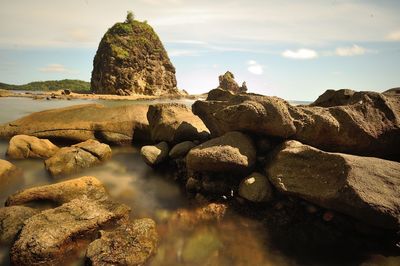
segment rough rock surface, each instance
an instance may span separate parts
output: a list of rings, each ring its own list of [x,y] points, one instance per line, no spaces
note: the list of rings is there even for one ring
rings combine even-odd
[[[12,176],[17,173],[17,169],[16,166],[9,162],[5,160],[0,159],[0,181],[9,177]]]
[[[32,217],[26,221],[17,240],[14,244],[11,250],[11,262],[15,265],[50,265],[61,264],[67,260],[70,255],[75,253],[79,249],[78,241],[93,236],[96,232],[104,226],[108,225],[122,219],[127,219],[129,208],[124,205],[115,203],[109,200],[95,201],[83,197],[79,199],[75,199],[56,208],[44,211]]]
[[[200,118],[193,114],[191,110],[186,106],[182,104],[171,103],[169,104],[159,104],[150,106],[147,115],[150,130],[153,141],[181,142],[187,140],[203,140],[209,138],[209,131]]]
[[[67,174],[78,172],[80,170],[91,167],[111,158],[111,148],[106,144],[101,143],[96,140],[87,140],[87,141],[68,147],[61,148],[55,155],[45,161],[45,167],[53,177]]]
[[[0,243],[11,243],[24,224],[24,221],[31,217],[39,212],[39,211],[32,208],[27,207],[23,206],[13,206],[9,207],[0,208]]]
[[[155,145],[150,145],[144,146],[142,147],[140,152],[142,157],[146,164],[153,166],[162,162],[168,157],[169,148],[167,143],[165,142],[160,142],[159,144]]]
[[[219,86],[218,88],[229,91],[235,94],[239,93],[243,93],[247,91],[247,87],[245,82],[243,82],[242,86],[239,86],[234,79],[235,78],[233,74],[229,71],[227,71],[224,75],[220,75],[219,78]]]
[[[194,171],[203,172],[207,171],[214,172],[244,172],[251,171],[256,159],[256,153],[254,145],[251,139],[243,133],[237,132],[229,132],[224,135],[210,140],[201,144],[190,150],[186,157],[187,168]]]
[[[352,97],[356,92],[352,90],[348,89],[334,90],[331,89],[326,91],[321,95],[317,98],[318,99],[309,105],[312,106],[329,107],[336,106],[347,105]]]
[[[266,202],[271,200],[273,196],[272,189],[267,177],[259,173],[255,172],[243,179],[239,186],[239,194],[241,197],[253,202]]]
[[[0,138],[10,138],[16,135],[24,134],[41,138],[47,138],[51,140],[57,139],[75,142],[85,141],[89,139],[96,139],[103,142],[117,144],[130,144],[133,139],[140,140],[148,135],[148,123],[146,117],[148,106],[142,105],[135,105],[112,107],[106,107],[96,104],[90,104],[86,105],[79,105],[33,113],[20,119],[4,124],[0,126]]]
[[[355,93],[346,106],[336,106],[327,108],[302,106],[292,106],[281,98],[256,95],[237,95],[227,102],[215,101],[196,101],[192,108],[194,113],[201,118],[214,136],[219,136],[227,132],[235,130],[250,132],[262,135],[294,139],[323,150],[341,152],[360,155],[366,155],[385,158],[400,159],[400,101],[399,97],[393,97],[377,93],[367,92]]]
[[[32,136],[24,135],[17,135],[12,137],[9,143],[9,146],[7,150],[6,155],[10,158],[14,159],[35,158],[39,158],[46,159],[54,155],[59,149],[58,147],[46,139],[40,139],[36,137]]]
[[[104,186],[96,177],[89,176],[82,177],[65,181],[54,184],[25,189],[9,196],[5,204],[6,206],[19,205],[33,201],[42,200],[49,200],[59,204],[66,203],[76,198],[85,197],[94,200],[99,200],[107,198],[107,193]]]
[[[96,54],[94,58],[91,85],[92,90],[97,93],[110,94],[130,95],[135,94],[157,95],[168,94],[178,94],[177,85],[175,75],[175,69],[168,57],[167,53],[153,28],[145,22],[141,22],[134,20],[121,23],[117,23],[106,32],[100,43]]]
[[[208,94],[206,100],[209,101],[227,101],[233,97],[235,95],[232,92],[224,89],[218,88],[217,88],[208,92]]]
[[[277,151],[275,155],[267,167],[267,173],[270,180],[280,192],[298,196],[323,207],[335,210],[359,219],[367,223],[380,227],[392,229],[398,229],[400,222],[400,171],[400,163],[371,157],[363,157],[338,153],[328,153],[293,140],[285,142]]]
[[[156,231],[156,223],[151,219],[146,218],[142,219],[139,219],[122,225],[118,228],[110,232],[101,231],[101,237],[90,244],[87,250],[86,256],[89,264],[94,266],[99,265],[128,265],[132,266],[139,265],[144,265],[147,260],[155,253],[158,240],[158,235]]]
[[[169,154],[170,157],[174,159],[181,157],[185,157],[188,152],[197,145],[191,141],[185,141],[175,145],[170,151]]]

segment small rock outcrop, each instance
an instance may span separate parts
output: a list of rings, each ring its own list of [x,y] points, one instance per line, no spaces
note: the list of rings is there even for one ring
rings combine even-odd
[[[171,103],[169,104],[164,104],[150,105],[147,115],[150,130],[153,141],[181,142],[188,140],[206,140],[209,136],[209,131],[200,118],[193,114],[191,110],[186,106],[182,104]]]
[[[148,108],[146,105],[133,105],[113,107],[107,107],[97,104],[89,104],[85,105],[77,105],[68,107],[36,112],[14,121],[4,124],[0,126],[0,138],[10,138],[14,136],[23,134],[52,140],[59,139],[77,143],[91,139],[96,139],[103,142],[115,144],[131,144],[134,139],[140,141],[148,137],[148,124],[146,116]]]
[[[239,186],[239,195],[243,198],[252,202],[266,202],[270,201],[273,197],[272,189],[267,177],[259,173],[255,172],[243,179]]]
[[[40,139],[36,137],[32,136],[24,135],[17,135],[12,137],[9,143],[9,146],[6,153],[7,156],[12,159],[16,159],[37,158],[46,159],[54,155],[59,149],[57,146],[52,143],[47,139]]]
[[[55,155],[45,161],[45,167],[53,177],[77,172],[83,169],[91,167],[107,160],[111,158],[111,148],[106,144],[101,143],[96,140],[87,140],[87,141],[68,147],[61,148]]]
[[[96,266],[115,265],[124,265],[135,266],[144,265],[147,260],[155,253],[158,241],[158,236],[155,223],[152,219],[146,218],[132,221],[124,224],[111,232],[101,231],[101,237],[90,244],[86,253],[86,257],[90,265]]]
[[[400,163],[371,157],[362,157],[345,154],[325,152],[293,140],[286,142],[278,149],[266,169],[269,178],[275,187],[282,193],[297,196],[323,207],[343,213],[375,226],[390,229],[398,229],[400,224],[400,171]]]
[[[146,164],[150,165],[148,166],[153,166],[158,164],[162,162],[168,157],[169,149],[168,144],[165,142],[160,142],[159,144],[155,145],[151,145],[143,146],[141,149],[140,153],[142,157]]]
[[[0,244],[7,244],[12,242],[19,231],[20,231],[24,224],[24,221],[28,219],[39,212],[38,210],[29,207],[21,206],[13,206],[9,207],[0,208]]]
[[[243,82],[242,86],[239,86],[235,80],[234,74],[229,71],[227,71],[224,75],[220,75],[219,78],[219,86],[218,88],[229,91],[235,94],[240,93],[245,93],[247,90],[247,86],[245,82]]]
[[[157,95],[162,95],[166,94],[175,95],[179,94],[175,74],[175,69],[170,60],[159,38],[151,26],[145,22],[140,22],[131,18],[121,23],[117,23],[108,30],[103,37],[100,43],[93,62],[93,68],[91,80],[91,87],[94,92],[104,94],[110,94],[129,95],[134,94]]]
[[[187,168],[194,171],[203,172],[222,172],[241,173],[251,171],[251,170],[255,163],[256,157],[256,151],[252,140],[244,134],[239,132],[228,132],[222,136],[209,140],[190,150],[186,157]]]

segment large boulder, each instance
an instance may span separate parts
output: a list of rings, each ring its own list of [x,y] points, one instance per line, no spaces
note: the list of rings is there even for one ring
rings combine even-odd
[[[94,266],[101,265],[130,265],[128,266],[144,265],[149,258],[155,253],[158,241],[158,236],[155,222],[151,219],[145,218],[132,221],[124,224],[111,232],[101,231],[101,237],[90,244],[87,250],[86,255],[89,264]]]
[[[146,164],[153,166],[158,164],[164,161],[168,156],[169,148],[167,143],[165,142],[160,142],[159,144],[155,145],[151,145],[143,146],[141,149],[140,153],[142,157]]]
[[[171,103],[169,104],[164,104],[150,105],[147,115],[151,134],[153,141],[181,142],[187,140],[203,140],[209,138],[209,131],[200,118],[193,114],[191,110],[187,106],[182,104]]]
[[[12,206],[10,207],[6,207],[0,208],[0,244],[7,244],[12,242],[19,231],[20,231],[24,224],[24,221],[31,217],[39,212],[38,210],[29,207],[21,206]]]
[[[293,140],[284,143],[276,152],[266,169],[269,179],[278,190],[283,193],[300,197],[325,208],[329,208],[356,218],[375,226],[391,229],[398,229],[400,224],[400,163],[371,157],[363,157],[345,154],[325,152]]]
[[[4,124],[0,126],[0,138],[10,138],[16,135],[24,134],[52,140],[65,140],[76,143],[90,139],[96,139],[103,142],[115,144],[130,144],[133,139],[140,141],[147,138],[148,134],[148,124],[146,115],[149,106],[141,105],[135,105],[112,107],[107,107],[97,104],[88,104],[86,105],[79,105],[33,113],[17,120]]]
[[[196,101],[192,108],[194,113],[199,116],[210,130],[213,136],[220,136],[227,132],[236,130],[254,133],[258,135],[272,136],[282,138],[296,139],[304,143],[324,150],[395,159],[400,159],[400,98],[371,92],[361,92],[355,94],[346,105],[326,108],[321,107],[293,106],[280,98],[256,95],[237,95],[228,101]]]
[[[5,180],[17,174],[18,171],[16,166],[9,162],[5,160],[0,159],[0,181],[2,184],[4,179]]]
[[[87,141],[68,147],[61,148],[55,155],[45,161],[45,167],[53,177],[57,176],[64,175],[77,172],[83,169],[88,168],[101,163],[111,158],[111,148],[106,144],[101,143],[96,140],[87,140]]]
[[[93,62],[93,68],[91,80],[91,87],[94,92],[98,93],[126,95],[135,94],[157,95],[170,94],[178,94],[177,85],[175,75],[175,69],[170,60],[159,38],[151,26],[145,22],[141,22],[131,19],[121,23],[117,23],[106,32],[100,43]]]
[[[256,151],[252,140],[244,134],[240,132],[229,132],[222,136],[209,140],[190,150],[186,157],[187,168],[194,171],[201,172],[222,172],[241,173],[251,171],[255,163],[256,155]]]
[[[32,136],[24,135],[17,135],[12,137],[9,143],[9,146],[7,150],[6,154],[9,158],[16,159],[35,158],[39,158],[46,159],[54,155],[59,149],[57,146],[52,143],[47,139],[40,139],[36,137]]]
[[[85,197],[94,200],[100,200],[108,197],[106,190],[102,183],[97,178],[90,176],[86,176],[77,178],[53,184],[30,188],[19,191],[7,198],[5,206],[20,205],[34,201],[38,201],[42,200],[51,201],[60,204],[66,203],[76,198]]]
[[[71,201],[53,209],[46,210],[26,220],[24,225],[18,238],[11,250],[11,262],[15,265],[53,265],[66,263],[70,257],[80,251],[79,241],[93,236],[102,228],[119,220],[126,220],[130,210],[127,206],[113,202],[109,200],[96,201],[83,197]]]

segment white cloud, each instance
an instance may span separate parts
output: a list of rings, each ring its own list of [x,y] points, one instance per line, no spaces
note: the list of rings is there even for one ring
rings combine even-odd
[[[349,47],[340,47],[335,50],[335,54],[339,56],[351,56],[362,55],[366,53],[367,51],[368,50],[360,46],[354,44],[353,46]]]
[[[199,56],[201,53],[201,51],[197,50],[188,50],[180,49],[176,49],[168,52],[168,55],[171,57],[188,56]]]
[[[311,59],[316,58],[318,57],[318,53],[315,50],[307,49],[302,48],[295,51],[291,50],[287,50],[282,53],[282,56],[287,58],[296,59]]]
[[[248,67],[247,68],[250,73],[257,75],[262,75],[263,73],[263,66],[258,63],[254,60],[249,60],[247,63]]]
[[[39,69],[40,72],[55,73],[67,73],[71,71],[64,67],[64,65],[58,64],[50,64],[44,67],[40,68]]]
[[[387,35],[387,39],[389,40],[396,41],[400,41],[400,29],[399,31],[391,32],[391,33]]]

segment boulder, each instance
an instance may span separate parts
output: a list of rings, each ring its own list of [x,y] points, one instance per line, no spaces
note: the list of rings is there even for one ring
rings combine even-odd
[[[5,204],[7,206],[20,205],[34,201],[43,200],[48,200],[60,204],[66,203],[77,198],[84,197],[95,200],[100,200],[108,197],[106,190],[102,183],[97,178],[90,176],[85,176],[83,177],[77,178],[53,184],[25,189],[14,194],[8,197]]]
[[[87,141],[68,147],[61,148],[55,155],[45,161],[45,166],[47,171],[54,177],[68,174],[75,173],[83,169],[91,167],[107,160],[111,158],[111,148],[106,144],[101,143],[96,140],[87,140]]]
[[[242,180],[239,186],[239,195],[244,198],[252,202],[268,202],[273,198],[273,194],[272,189],[267,177],[259,173],[255,172]]]
[[[185,141],[175,145],[170,151],[169,154],[170,157],[174,159],[181,157],[185,157],[188,152],[197,145],[191,141]]]
[[[209,101],[227,101],[233,97],[235,95],[231,91],[219,88],[217,88],[208,92],[208,94],[206,100]]]
[[[155,222],[151,219],[145,218],[132,221],[122,225],[111,232],[101,231],[101,237],[90,244],[87,250],[86,255],[89,264],[94,266],[99,265],[128,265],[132,266],[139,265],[144,265],[151,256],[155,253],[157,247],[158,237]]]
[[[297,196],[323,207],[343,213],[375,226],[390,229],[398,229],[400,224],[400,170],[400,163],[372,157],[363,157],[345,154],[325,152],[293,140],[284,143],[276,152],[266,169],[269,178],[273,185],[282,193]]]
[[[133,94],[160,95],[168,94],[173,95],[178,95],[177,84],[175,74],[175,69],[168,56],[159,38],[151,26],[146,22],[142,22],[132,19],[121,23],[117,23],[108,30],[103,37],[100,43],[93,62],[93,68],[91,80],[91,87],[94,92],[105,94],[114,94],[123,92],[123,95]]]
[[[328,151],[341,152],[359,155],[363,155],[400,160],[400,100],[396,97],[370,92],[360,92],[351,97],[347,105],[324,108],[323,107],[293,106],[280,98],[256,95],[237,95],[228,101],[196,101],[192,108],[194,113],[202,119],[211,132],[212,136],[220,136],[227,132],[237,130],[264,136],[271,136],[286,139],[295,139],[312,146]]]
[[[16,175],[18,171],[16,166],[9,162],[5,160],[0,159],[0,183],[3,183],[3,180],[5,180],[10,177]]]
[[[17,135],[12,137],[9,143],[9,146],[6,154],[9,158],[16,159],[35,158],[39,158],[46,159],[54,155],[59,149],[57,146],[52,143],[47,139],[40,139],[36,137],[32,136],[24,135]]]
[[[148,106],[142,105],[135,105],[112,107],[107,107],[97,104],[87,104],[36,112],[17,120],[4,124],[0,126],[0,138],[10,138],[14,136],[23,134],[53,140],[65,140],[76,143],[92,139],[96,139],[102,142],[117,144],[131,144],[133,140],[139,141],[146,140],[148,135],[148,123],[146,117]]]
[[[220,137],[215,138],[201,144],[190,150],[186,157],[187,168],[194,171],[203,172],[221,172],[242,173],[251,171],[255,163],[256,157],[256,153],[254,145],[251,139],[241,132],[229,132]]]
[[[209,131],[200,118],[193,114],[191,110],[186,106],[182,104],[171,103],[165,104],[150,105],[147,115],[147,117],[151,134],[151,138],[155,141],[180,142],[188,140],[206,140],[209,136]]]
[[[71,201],[53,209],[46,210],[26,220],[24,225],[18,238],[11,250],[11,262],[15,265],[48,265],[65,264],[70,258],[80,251],[79,241],[92,237],[102,228],[118,221],[127,219],[130,210],[127,206],[113,202],[109,200],[96,201],[83,197]]]
[[[146,164],[153,166],[158,164],[164,161],[168,156],[169,148],[167,143],[165,142],[160,142],[159,144],[155,145],[150,145],[144,146],[142,147],[140,152],[142,157]]]
[[[349,101],[356,92],[352,90],[348,89],[335,90],[329,89],[331,90],[326,90],[323,94],[318,97],[317,100],[310,104],[310,106],[315,106],[328,107],[346,105],[350,102]]]
[[[32,208],[27,207],[23,206],[12,206],[10,207],[6,207],[0,208],[0,243],[7,244],[13,242],[14,238],[24,225],[24,221],[31,217],[39,212],[39,211]]]

